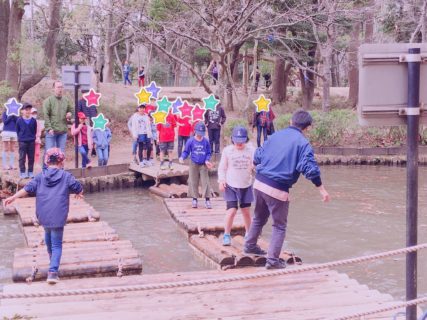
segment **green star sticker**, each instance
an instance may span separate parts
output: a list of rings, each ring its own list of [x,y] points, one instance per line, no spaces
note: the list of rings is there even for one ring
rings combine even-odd
[[[98,117],[92,117],[91,119],[93,123],[93,128],[94,130],[99,129],[103,131],[105,131],[106,127],[106,124],[110,121],[104,117],[103,113],[100,113],[96,116]]]
[[[205,109],[214,111],[216,110],[216,106],[220,103],[219,99],[218,101],[212,93],[208,98],[204,98],[203,100],[205,105]]]
[[[158,107],[157,112],[164,112],[168,113],[170,108],[172,104],[172,101],[171,103],[165,95],[160,101],[157,101],[157,105]]]

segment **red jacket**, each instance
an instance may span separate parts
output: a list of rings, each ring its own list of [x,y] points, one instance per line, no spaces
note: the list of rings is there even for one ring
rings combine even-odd
[[[175,138],[175,134],[176,120],[175,116],[169,113],[166,118],[166,124],[157,124],[157,129],[159,138],[159,142],[173,142]]]
[[[187,117],[185,118],[178,117],[177,119],[178,131],[178,136],[182,136],[189,137],[192,131],[192,124],[190,123],[191,119]]]

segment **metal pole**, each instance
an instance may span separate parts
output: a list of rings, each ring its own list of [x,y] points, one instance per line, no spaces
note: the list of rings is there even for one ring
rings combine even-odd
[[[407,121],[407,189],[406,200],[407,204],[406,217],[406,246],[412,246],[417,245],[418,203],[418,143],[419,115],[420,111],[419,106],[420,76],[420,48],[410,48],[408,51],[408,98]],[[413,252],[406,255],[406,300],[412,300],[417,298],[417,252]],[[406,308],[406,320],[416,320],[417,316],[417,310],[416,306],[411,306]]]
[[[74,73],[75,77],[74,88],[74,92],[75,112],[75,120],[74,125],[77,127],[79,125],[78,114],[78,98],[79,80],[78,65],[74,65],[75,69]],[[78,149],[78,135],[76,135],[74,139],[75,143],[75,168],[79,168]]]

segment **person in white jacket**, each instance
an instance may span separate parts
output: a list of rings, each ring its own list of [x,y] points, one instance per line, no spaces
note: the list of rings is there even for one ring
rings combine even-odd
[[[133,140],[138,142],[138,153],[139,163],[141,167],[149,166],[153,164],[147,157],[147,151],[151,143],[152,134],[150,118],[145,111],[146,107],[145,103],[138,106],[138,113],[135,113],[131,118],[130,129]]]

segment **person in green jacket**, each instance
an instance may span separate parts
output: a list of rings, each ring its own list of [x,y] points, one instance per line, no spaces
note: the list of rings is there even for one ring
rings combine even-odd
[[[68,128],[67,127],[67,121],[71,120],[73,109],[71,102],[67,98],[63,96],[63,91],[64,87],[62,81],[55,81],[53,85],[54,91],[54,95],[48,97],[43,104],[43,112],[45,123],[45,130],[46,134],[45,145],[45,151],[55,147],[60,148],[63,153],[65,154],[66,141]]]

